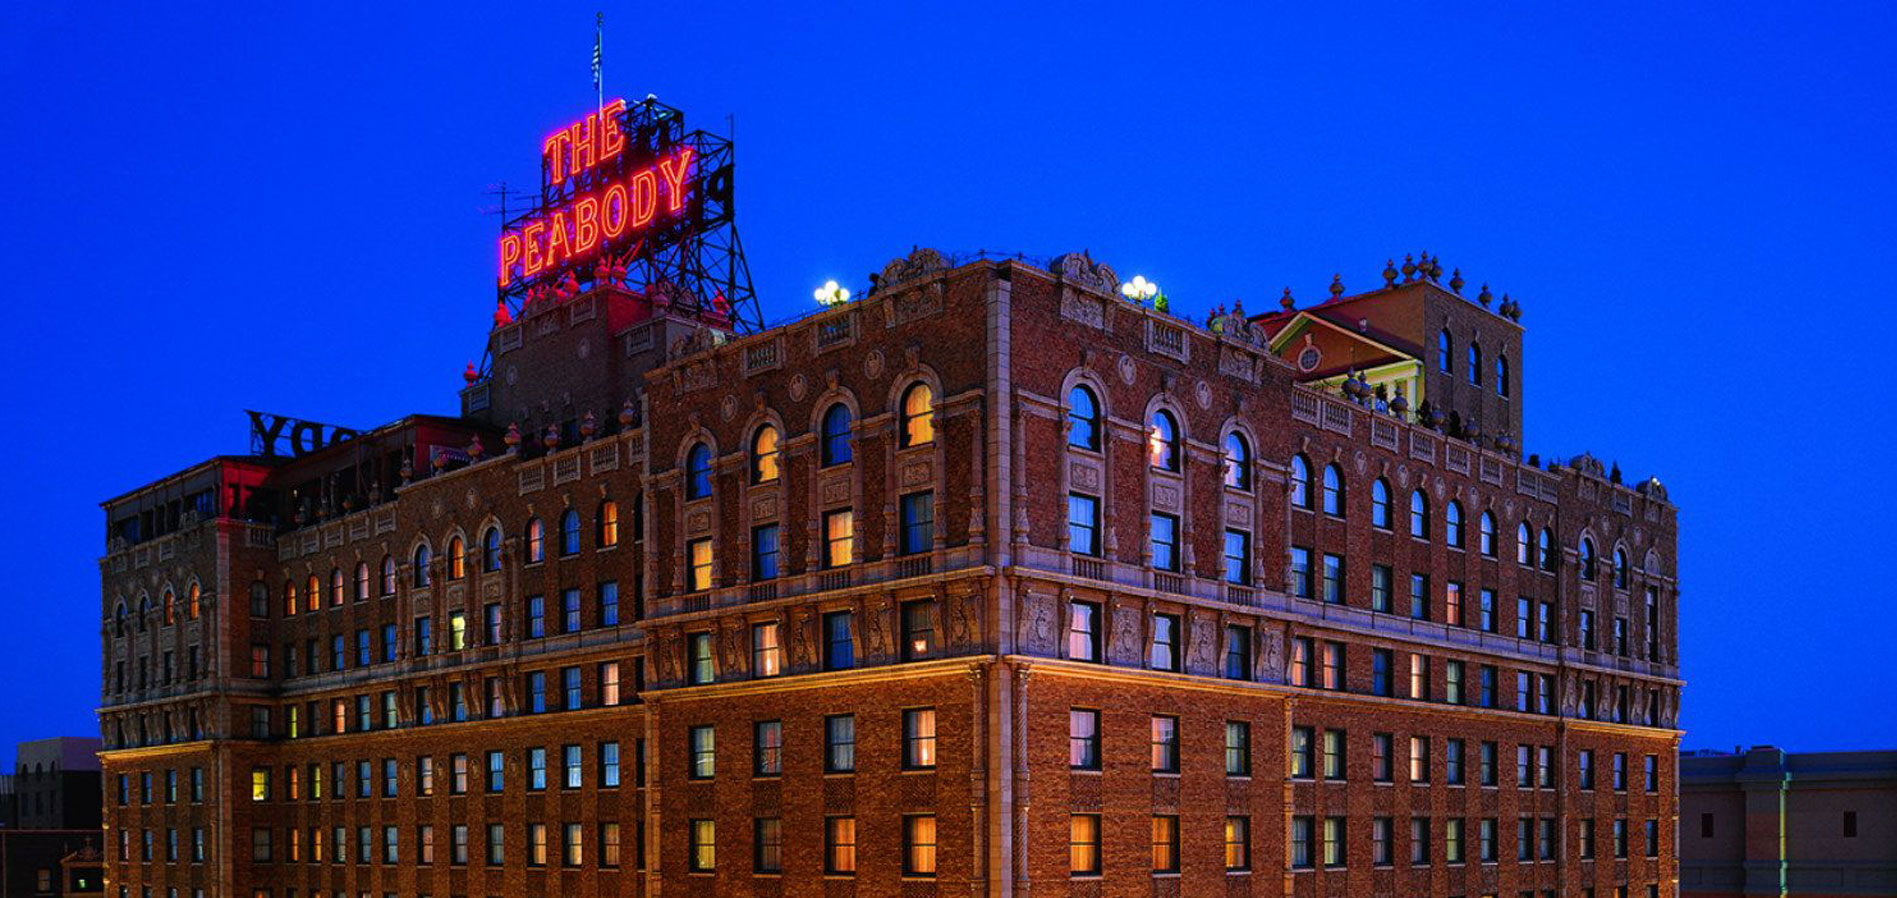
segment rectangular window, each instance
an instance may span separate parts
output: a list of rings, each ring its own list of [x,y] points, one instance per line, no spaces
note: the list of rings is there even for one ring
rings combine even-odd
[[[1294,816],[1291,820],[1291,842],[1289,854],[1290,867],[1295,870],[1310,869],[1314,866],[1313,848],[1312,844],[1314,833],[1314,818],[1307,816]]]
[[[599,702],[601,706],[609,707],[618,705],[621,699],[620,692],[620,665],[618,661],[600,663],[597,669],[600,697]]]
[[[1625,753],[1615,753],[1612,760],[1612,782],[1614,791],[1623,792],[1627,790],[1627,757]]]
[[[547,786],[547,761],[546,748],[536,747],[528,749],[528,775],[527,788],[531,791],[544,791]]]
[[[1414,817],[1411,821],[1410,832],[1411,864],[1417,866],[1423,866],[1430,863],[1430,819],[1422,817]]]
[[[825,820],[825,875],[853,875],[856,871],[856,822],[854,817],[844,816],[831,816]]]
[[[1430,750],[1430,744],[1428,738],[1423,736],[1411,736],[1410,741],[1409,766],[1411,783],[1429,783],[1430,773]]]
[[[1393,735],[1388,733],[1374,733],[1372,737],[1373,752],[1372,758],[1373,781],[1385,783],[1393,781]]]
[[[1408,697],[1415,700],[1424,701],[1429,700],[1429,660],[1426,656],[1416,653],[1411,653],[1409,657],[1409,684]]]
[[[1069,495],[1068,508],[1068,540],[1069,550],[1078,554],[1096,556],[1100,554],[1099,537],[1099,499],[1075,493]]]
[[[1372,655],[1373,665],[1372,691],[1375,695],[1388,697],[1394,695],[1393,686],[1393,651],[1386,649],[1373,649]]]
[[[489,793],[500,793],[504,791],[504,752],[497,750],[489,750],[486,756],[486,775],[485,790]]]
[[[1493,741],[1484,741],[1479,745],[1478,773],[1480,785],[1493,787],[1497,785],[1498,771],[1498,744]]]
[[[782,774],[783,766],[783,734],[781,721],[772,720],[754,722],[753,759],[754,776],[777,776]]]
[[[418,656],[428,656],[432,651],[431,619],[426,616],[416,618],[415,625],[416,651]],[[311,664],[315,663],[312,650]]]
[[[562,710],[578,710],[583,708],[582,682],[580,668],[575,666],[561,668],[562,698]],[[458,688],[461,684],[457,683],[453,685]]]
[[[1178,719],[1172,716],[1156,715],[1151,718],[1151,768],[1154,772],[1165,773],[1178,773],[1179,745]]]
[[[781,575],[780,566],[780,550],[779,525],[774,523],[754,527],[752,531],[751,555],[752,563],[752,579],[755,583],[776,579]]]
[[[1493,818],[1484,818],[1478,821],[1478,843],[1479,861],[1486,863],[1491,863],[1497,861],[1497,821]]]
[[[903,765],[905,769],[917,770],[934,768],[936,764],[936,714],[934,708],[906,709],[903,713],[903,730],[904,744]]]
[[[1239,680],[1251,680],[1252,659],[1251,652],[1251,632],[1249,628],[1241,625],[1227,625],[1224,630],[1223,676],[1228,679]]]
[[[1225,771],[1228,777],[1247,777],[1251,775],[1251,732],[1250,723],[1243,721],[1227,721],[1225,725]]]
[[[783,651],[780,639],[780,626],[778,622],[766,622],[751,625],[752,675],[756,677],[772,677],[780,675],[783,671]]]
[[[1515,695],[1516,700],[1515,709],[1520,712],[1526,712],[1530,710],[1532,696],[1531,675],[1527,672],[1517,672]]]
[[[689,822],[690,841],[689,858],[689,871],[696,873],[709,873],[715,869],[716,849],[715,821],[708,819],[694,819]]]
[[[620,865],[621,849],[620,830],[618,822],[600,822],[599,827],[599,846],[600,866],[606,868],[615,868]]]
[[[561,597],[561,608],[562,614],[561,633],[573,633],[582,630],[580,591],[576,588],[562,590]]]
[[[1177,815],[1154,815],[1152,819],[1151,832],[1151,850],[1152,872],[1165,874],[1177,873],[1179,869],[1179,823]]]
[[[537,671],[526,674],[528,709],[530,713],[545,713],[548,709],[546,697],[546,675],[544,671]]]
[[[1304,726],[1292,727],[1290,739],[1290,759],[1291,777],[1299,779],[1308,779],[1314,776],[1314,750],[1315,732],[1313,728]]]
[[[853,715],[834,715],[826,718],[825,731],[826,749],[824,770],[828,773],[843,773],[855,771],[855,731]]]
[[[853,509],[841,509],[828,512],[824,515],[824,543],[823,568],[831,569],[847,566],[854,561],[853,543],[854,531]]]
[[[1224,577],[1226,582],[1237,585],[1248,585],[1251,581],[1251,536],[1249,532],[1229,529],[1225,532],[1223,549]]]
[[[1532,609],[1533,605],[1532,600],[1525,596],[1518,598],[1516,614],[1516,635],[1518,639],[1526,639],[1530,638],[1533,621]]]
[[[1392,591],[1393,573],[1390,565],[1375,564],[1371,565],[1371,584],[1370,588],[1371,610],[1378,612],[1387,613],[1392,612]]]
[[[1179,637],[1179,619],[1177,615],[1163,614],[1154,614],[1152,618],[1152,638],[1149,656],[1149,666],[1153,669],[1165,671],[1177,671],[1179,663],[1178,641]]]
[[[1644,791],[1651,794],[1658,791],[1658,756],[1650,754],[1643,757],[1643,775]]]
[[[1289,678],[1293,686],[1308,687],[1313,685],[1312,670],[1313,640],[1308,637],[1293,637],[1291,641],[1291,652]]]
[[[1344,731],[1332,729],[1326,729],[1323,734],[1322,746],[1323,752],[1323,777],[1328,780],[1343,780],[1346,775],[1346,766],[1345,747],[1346,735]]]
[[[900,623],[901,627],[901,648],[904,660],[910,661],[926,659],[935,653],[935,603],[925,599],[906,602],[901,605]]]
[[[1583,790],[1592,790],[1594,786],[1594,753],[1592,749],[1580,749],[1576,755],[1578,787]]]
[[[1464,759],[1465,741],[1459,738],[1451,738],[1446,741],[1445,762],[1445,782],[1449,785],[1462,785],[1464,781]]]
[[[689,541],[687,554],[689,567],[688,592],[706,591],[713,587],[713,542],[709,537]]]
[[[1069,720],[1070,768],[1080,770],[1100,770],[1100,760],[1099,711],[1087,709],[1070,709]]]
[[[708,632],[695,632],[687,635],[688,666],[687,664],[688,680],[692,685],[703,685],[713,683],[716,678],[715,659],[713,653],[712,634]]]
[[[783,834],[781,818],[774,817],[764,818],[754,819],[754,846],[753,850],[754,872],[763,873],[782,873]]]
[[[1496,678],[1497,671],[1495,667],[1490,665],[1482,665],[1479,670],[1479,703],[1481,707],[1490,708],[1496,707],[1496,693],[1497,689]]]
[[[1464,841],[1463,837],[1464,821],[1458,818],[1452,818],[1445,821],[1445,862],[1453,864],[1462,864],[1465,860]]]
[[[1151,514],[1149,523],[1152,564],[1155,569],[1166,571],[1178,571],[1179,567],[1177,536],[1178,520],[1174,515],[1155,512]]]
[[[1323,646],[1322,665],[1322,688],[1334,691],[1344,690],[1345,647],[1342,643],[1326,641]]]
[[[1251,855],[1250,818],[1246,816],[1234,816],[1226,816],[1225,829],[1225,870],[1230,871],[1245,871],[1251,868]]]
[[[1089,876],[1099,876],[1101,872],[1101,819],[1099,814],[1072,814],[1070,818],[1070,875],[1078,877]]]
[[[898,555],[911,555],[929,552],[933,549],[934,527],[933,492],[919,492],[901,496],[899,508]]]
[[[1412,619],[1421,620],[1429,620],[1429,578],[1427,574],[1413,573],[1410,579],[1410,615]]]
[[[1345,571],[1344,560],[1341,556],[1326,553],[1323,558],[1324,601],[1329,604],[1343,604],[1345,600]]]
[[[1463,584],[1456,581],[1450,581],[1446,583],[1445,594],[1446,610],[1444,619],[1446,623],[1456,626],[1466,626],[1466,622],[1463,601]]]
[[[1345,866],[1345,849],[1346,831],[1345,818],[1341,816],[1325,817],[1323,836],[1324,863],[1327,868],[1338,868]]]
[[[1550,644],[1554,643],[1553,620],[1553,605],[1549,602],[1542,602],[1537,605],[1536,637],[1539,642]]]
[[[1068,657],[1072,660],[1094,662],[1102,660],[1100,649],[1101,628],[1100,615],[1101,606],[1095,602],[1073,601],[1069,605],[1070,619],[1067,642]]]
[[[1445,701],[1451,704],[1463,704],[1467,701],[1464,686],[1464,675],[1465,667],[1464,662],[1457,660],[1448,660],[1445,665]]]
[[[617,626],[620,622],[619,605],[619,596],[617,583],[613,581],[606,581],[599,584],[597,588],[600,626],[605,627]]]
[[[1590,652],[1595,649],[1595,643],[1592,611],[1584,609],[1578,612],[1578,635],[1581,646]]]
[[[825,638],[824,651],[824,666],[826,670],[846,670],[854,667],[853,612],[842,611],[824,614],[822,619]]]
[[[562,750],[563,789],[577,789],[583,786],[583,753],[580,745],[563,745]]]
[[[533,595],[526,598],[526,623],[525,634],[527,638],[541,638],[546,635],[545,620],[545,600],[543,596]]]
[[[710,779],[715,775],[716,759],[716,739],[715,728],[709,724],[690,727],[689,733],[691,757],[690,778],[696,780]]]
[[[1525,744],[1518,746],[1516,767],[1517,771],[1516,784],[1518,788],[1532,788],[1534,784],[1532,764],[1532,755],[1533,747]]]
[[[937,869],[937,856],[936,817],[932,814],[911,814],[903,817],[903,875],[913,877],[934,877]]]
[[[1290,549],[1290,591],[1292,595],[1302,598],[1312,598],[1314,593],[1311,566],[1311,554],[1309,548],[1293,545]]]

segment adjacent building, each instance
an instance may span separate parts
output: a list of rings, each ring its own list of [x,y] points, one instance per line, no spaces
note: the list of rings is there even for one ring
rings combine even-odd
[[[1897,751],[1790,753],[1767,745],[1732,753],[1704,751],[1686,753],[1680,761],[1681,894],[1698,898],[1757,895],[1778,895],[1823,898],[1831,896],[1897,896]]]
[[[98,738],[59,737],[18,743],[14,773],[0,778],[0,878],[0,895],[38,898],[103,894],[103,870],[101,844],[101,780]]]

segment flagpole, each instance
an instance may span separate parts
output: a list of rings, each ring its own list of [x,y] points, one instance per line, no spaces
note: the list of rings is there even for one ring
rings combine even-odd
[[[598,120],[603,128],[603,11],[596,11],[596,37],[593,58],[593,73],[596,91],[597,107],[600,116]]]

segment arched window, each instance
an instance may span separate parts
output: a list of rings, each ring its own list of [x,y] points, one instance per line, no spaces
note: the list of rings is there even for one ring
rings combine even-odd
[[[1303,455],[1294,455],[1290,463],[1290,500],[1293,506],[1301,508],[1313,508],[1313,503],[1310,481],[1311,481],[1310,466],[1308,461]]]
[[[537,563],[543,561],[545,556],[544,525],[540,518],[530,518],[525,531],[527,563]]]
[[[466,574],[465,551],[465,544],[460,536],[451,537],[448,548],[448,573],[451,580],[462,579]]]
[[[123,637],[126,633],[126,619],[128,614],[125,602],[121,601],[117,605],[114,614],[114,622],[117,635]]]
[[[305,599],[306,610],[313,612],[319,610],[321,606],[321,582],[319,576],[313,573],[308,577]]]
[[[1537,544],[1537,554],[1542,570],[1551,572],[1556,569],[1557,555],[1554,549],[1554,536],[1551,528],[1543,528],[1539,534]]]
[[[1528,566],[1533,566],[1533,555],[1532,538],[1529,526],[1525,521],[1518,524],[1517,535],[1516,555],[1518,564]]]
[[[1097,451],[1100,447],[1099,412],[1095,396],[1090,389],[1082,385],[1077,385],[1070,390],[1068,416],[1069,429],[1067,440],[1068,446]]]
[[[396,575],[396,565],[391,555],[385,555],[381,564],[381,595],[388,596],[395,594],[397,580]]]
[[[703,442],[694,444],[688,452],[686,464],[686,499],[691,500],[702,499],[711,495],[712,487],[712,470],[711,450]]]
[[[1341,469],[1335,464],[1329,464],[1324,468],[1322,485],[1323,493],[1323,507],[1326,514],[1342,518],[1345,514],[1345,485]]]
[[[1422,490],[1418,489],[1412,492],[1410,500],[1410,532],[1413,537],[1424,539],[1429,537],[1429,522],[1428,499]]]
[[[934,441],[933,394],[927,383],[917,382],[907,388],[903,396],[901,407],[901,446],[908,447],[928,444]]]
[[[1495,364],[1495,386],[1497,395],[1507,398],[1510,394],[1510,374],[1508,358],[1504,352],[1497,356]]]
[[[345,601],[345,583],[343,574],[339,568],[332,568],[330,576],[330,606],[341,606]]]
[[[189,587],[186,614],[189,619],[198,619],[201,611],[201,589],[199,584],[194,583]]]
[[[597,516],[597,543],[600,548],[615,546],[619,543],[619,516],[617,504],[614,500],[603,500],[598,507]]]
[[[563,514],[561,520],[560,551],[563,556],[576,555],[580,549],[580,517],[576,509],[568,509]]]
[[[297,588],[293,580],[286,580],[284,589],[285,609],[285,616],[293,616],[299,613],[300,607],[298,599]]]
[[[1470,384],[1481,385],[1482,367],[1481,351],[1479,343],[1471,342],[1467,349],[1467,369],[1466,374]]]
[[[1463,524],[1462,507],[1459,501],[1451,500],[1446,507],[1446,545],[1461,547],[1463,543]]]
[[[776,427],[768,423],[759,427],[754,434],[751,445],[751,483],[756,484],[775,482],[779,476],[779,433]]]
[[[1163,470],[1172,471],[1179,471],[1180,453],[1178,449],[1178,428],[1175,420],[1169,412],[1160,408],[1153,413],[1150,424],[1149,441],[1150,466]]]
[[[1582,578],[1590,581],[1595,579],[1595,549],[1591,538],[1583,537],[1580,544],[1580,562]]]
[[[1372,523],[1375,527],[1387,530],[1392,528],[1391,492],[1386,480],[1379,478],[1372,483]]]
[[[429,566],[432,559],[431,551],[425,543],[417,546],[414,552],[412,577],[413,587],[427,587],[430,582]]]
[[[1224,482],[1225,486],[1241,490],[1249,491],[1251,487],[1252,466],[1250,448],[1244,436],[1239,431],[1230,431],[1223,440],[1225,459]]]
[[[136,623],[138,629],[143,632],[146,628],[151,614],[151,603],[148,596],[141,596],[139,602],[138,615]]]
[[[169,626],[176,621],[175,598],[171,590],[165,590],[161,602],[163,624]]]
[[[1625,550],[1616,546],[1613,559],[1614,567],[1614,584],[1617,589],[1627,589],[1629,584],[1629,572],[1628,559]]]
[[[498,527],[490,526],[483,533],[483,543],[482,570],[489,572],[499,571],[501,562],[501,534]]]
[[[1439,369],[1444,372],[1453,372],[1452,339],[1449,332],[1446,328],[1439,332],[1438,345]]]
[[[355,569],[355,589],[354,600],[358,602],[365,601],[370,597],[371,583],[371,573],[367,561],[359,561]]]
[[[1479,516],[1479,550],[1485,557],[1495,557],[1497,553],[1497,541],[1496,520],[1492,512],[1486,510]]]
[[[821,464],[826,467],[850,462],[853,457],[851,435],[852,415],[848,407],[842,403],[835,403],[826,410],[822,422]]]

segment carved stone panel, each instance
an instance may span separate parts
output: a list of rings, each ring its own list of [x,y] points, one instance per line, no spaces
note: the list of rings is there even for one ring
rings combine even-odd
[[[902,487],[906,489],[929,484],[932,479],[932,465],[929,459],[924,458],[908,462],[901,468],[900,482]]]
[[[1071,486],[1075,489],[1091,492],[1096,492],[1101,489],[1102,478],[1098,462],[1092,459],[1072,459],[1070,463],[1069,475]]]
[[[1021,609],[1019,642],[1031,653],[1047,655],[1054,652],[1056,645],[1055,637],[1057,630],[1055,598],[1051,593],[1038,592],[1030,587],[1023,586],[1019,595]]]
[[[1284,683],[1286,670],[1283,649],[1283,637],[1278,628],[1268,626],[1260,631],[1255,677],[1259,682],[1272,683]]]
[[[1216,621],[1212,615],[1195,610],[1191,613],[1190,634],[1191,645],[1188,650],[1188,669],[1192,674],[1209,675],[1215,673],[1217,639],[1218,635]]]
[[[1110,661],[1115,664],[1136,666],[1140,663],[1143,652],[1140,623],[1143,611],[1140,603],[1123,599],[1114,603],[1112,607],[1113,618],[1110,643],[1107,650]]]
[[[1181,502],[1181,487],[1176,483],[1156,479],[1152,484],[1151,489],[1153,506],[1160,510],[1175,513],[1179,513]]]
[[[972,589],[955,598],[949,605],[949,641],[952,648],[962,650],[974,647],[981,638],[980,610],[981,592]]]

